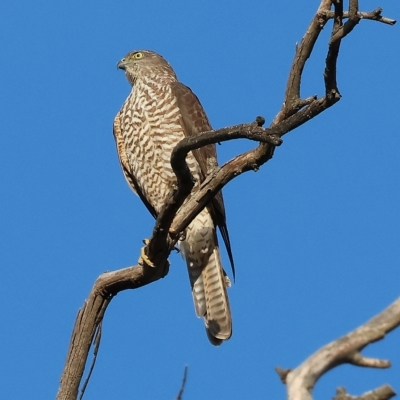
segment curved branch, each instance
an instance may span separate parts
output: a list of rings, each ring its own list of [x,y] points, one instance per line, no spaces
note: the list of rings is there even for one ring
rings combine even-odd
[[[337,394],[333,400],[388,400],[397,394],[392,389],[389,385],[384,385],[374,390],[367,392],[362,395],[357,397],[348,395],[344,388],[337,389]]]
[[[374,368],[386,368],[390,367],[390,362],[386,360],[371,359],[362,356],[361,351],[368,345],[379,340],[383,339],[385,335],[400,325],[400,297],[386,309],[366,323],[348,334],[330,343],[323,347],[307,359],[299,366],[293,370],[286,370],[278,369],[278,373],[287,385],[288,397],[289,400],[312,400],[312,389],[315,385],[320,377],[328,371],[342,364],[349,363],[358,366]]]
[[[300,43],[296,46],[296,50],[293,62],[289,73],[289,77],[287,82],[285,96],[282,108],[275,118],[272,125],[274,125],[290,116],[298,111],[301,107],[302,102],[300,98],[300,90],[302,73],[305,65],[313,50],[315,44],[321,32],[328,20],[326,14],[330,9],[332,4],[332,0],[323,0],[318,8],[316,13]]]
[[[57,399],[71,399],[75,400],[78,396],[79,385],[81,381],[85,367],[86,362],[93,339],[108,307],[112,299],[118,292],[129,289],[136,289],[153,282],[165,276],[167,272],[161,268],[151,268],[139,265],[115,271],[103,273],[96,281],[87,300],[79,311],[77,315],[64,369],[60,382],[60,387],[57,395]],[[100,343],[97,343],[97,349]]]
[[[353,365],[357,366],[373,368],[388,368],[392,365],[391,364],[389,360],[383,360],[372,358],[365,357],[359,352],[357,351],[352,354],[350,354],[348,358],[348,362]]]
[[[348,16],[348,21],[338,29],[336,31],[332,36],[330,42],[331,44],[342,39],[350,33],[355,27],[359,22],[361,20],[361,16],[359,15],[358,4],[358,0],[350,0]],[[343,18],[343,10],[341,10],[341,18]],[[340,4],[342,8],[342,3],[340,3]]]
[[[188,367],[189,366],[185,366],[183,378],[180,390],[179,391],[178,396],[174,399],[177,400],[182,400],[184,391],[185,389],[187,379]]]

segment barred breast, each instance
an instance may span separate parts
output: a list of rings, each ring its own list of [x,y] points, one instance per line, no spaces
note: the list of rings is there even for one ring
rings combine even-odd
[[[171,166],[170,159],[173,148],[185,137],[180,121],[180,114],[176,99],[173,95],[169,86],[161,85],[142,81],[135,85],[123,107],[121,115],[121,126],[126,148],[128,160],[134,174],[147,199],[157,212],[161,210],[172,184],[176,178]],[[193,155],[190,152],[186,160],[194,178],[199,181],[199,166]]]

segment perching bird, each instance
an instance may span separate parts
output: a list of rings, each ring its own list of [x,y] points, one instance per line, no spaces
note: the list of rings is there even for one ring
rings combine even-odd
[[[133,87],[130,93],[114,121],[114,134],[119,158],[126,180],[134,192],[138,195],[155,218],[162,208],[176,178],[170,163],[170,159],[173,148],[185,137],[212,129],[205,113],[198,99],[188,87],[179,82],[173,69],[163,57],[152,51],[143,50],[130,52],[116,66],[125,71],[125,75]],[[220,229],[233,269],[233,260],[227,227],[222,193],[219,193],[207,207],[190,223],[185,232],[185,239],[180,242],[180,249],[187,264],[197,317],[204,317],[206,330],[211,344],[218,345],[230,338],[232,333],[232,320],[226,289],[230,282],[221,265],[220,254],[216,233],[216,225]],[[188,154],[186,161],[196,182],[192,192],[198,190],[201,183],[217,164],[215,145],[209,145]]]

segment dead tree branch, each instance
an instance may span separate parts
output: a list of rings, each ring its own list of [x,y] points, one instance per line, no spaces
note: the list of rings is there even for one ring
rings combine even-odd
[[[288,400],[312,400],[312,390],[320,377],[328,371],[340,365],[345,363],[363,367],[376,368],[387,368],[391,366],[390,361],[364,357],[361,352],[366,346],[379,340],[383,339],[385,335],[400,325],[400,297],[387,308],[368,322],[344,336],[328,344],[320,349],[306,360],[299,366],[293,370],[284,370],[280,368],[276,369],[282,380],[287,386],[288,396]],[[394,392],[386,386],[386,389],[381,388],[369,393],[374,393],[374,395],[369,394],[365,394],[358,398],[373,398],[379,400],[387,399],[393,396]]]
[[[371,12],[358,12],[357,15],[361,18],[359,19],[364,19],[376,21],[393,26],[396,22],[396,20],[384,17],[381,14],[383,10],[382,8],[378,8]],[[326,17],[330,19],[334,18],[334,12],[330,11],[326,13]],[[343,15],[343,19],[345,19],[349,18],[349,12],[344,12]]]
[[[334,400],[388,400],[397,394],[392,389],[389,385],[384,385],[372,391],[364,393],[363,395],[355,397],[348,394],[344,388],[337,389],[337,394],[334,398]]]
[[[348,13],[344,13],[340,2],[322,0],[318,9],[296,51],[294,59],[289,73],[283,105],[270,126],[266,129],[262,128],[264,120],[259,116],[254,123],[234,126],[203,133],[183,140],[174,150],[171,159],[171,164],[177,177],[177,182],[156,222],[151,238],[147,241],[137,265],[112,272],[103,273],[96,281],[87,300],[77,315],[57,398],[59,400],[76,400],[91,344],[102,321],[107,307],[114,295],[123,290],[139,288],[166,276],[168,272],[168,257],[179,238],[180,234],[223,186],[240,174],[252,170],[257,170],[273,157],[275,148],[281,144],[281,137],[305,123],[338,102],[341,98],[336,81],[336,63],[342,39],[353,30],[361,19],[370,19],[393,25],[395,21],[381,16],[382,8],[368,13],[358,12],[358,1],[351,0]],[[239,155],[211,173],[198,191],[186,201],[193,187],[193,179],[187,166],[185,159],[188,152],[208,144],[230,140],[238,138],[245,138],[261,143],[251,151]],[[306,63],[323,28],[330,19],[334,20],[332,33],[327,56],[324,76],[325,82],[325,93],[322,97],[312,96],[301,98],[300,91],[302,74]],[[342,18],[348,18],[346,24],[342,24]],[[332,3],[336,8],[331,12]],[[99,344],[97,340],[96,346],[97,352]]]

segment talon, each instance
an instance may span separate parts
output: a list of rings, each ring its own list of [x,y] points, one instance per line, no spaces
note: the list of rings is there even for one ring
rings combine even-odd
[[[145,252],[146,247],[149,243],[149,241],[148,239],[144,239],[143,242],[146,246],[142,247],[141,249],[140,256],[138,260],[138,264],[145,266],[145,265],[153,268],[157,267],[151,262],[151,261],[148,257]]]

